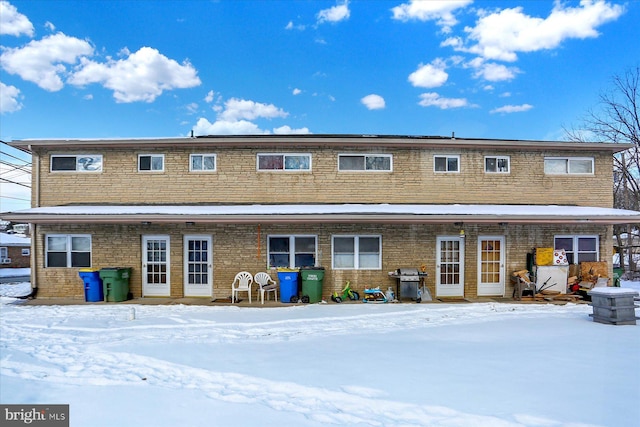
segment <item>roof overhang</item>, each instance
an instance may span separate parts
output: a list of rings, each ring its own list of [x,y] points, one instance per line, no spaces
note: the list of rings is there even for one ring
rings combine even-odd
[[[412,224],[448,224],[453,223],[478,224],[617,224],[640,223],[640,212],[636,211],[597,207],[546,205],[496,205],[430,204],[294,204],[266,205],[80,205],[41,207],[1,214],[2,219],[40,224],[54,224],[177,223],[261,224],[326,223]]]
[[[162,138],[60,139],[31,139],[11,141],[7,144],[24,151],[31,152],[37,149],[87,149],[128,148],[143,149],[148,148],[205,147],[212,148],[229,147],[234,148],[259,147],[334,147],[338,148],[353,147],[460,149],[512,149],[538,151],[601,151],[613,153],[633,148],[634,144],[587,142],[522,140],[463,138],[438,136],[365,135],[334,135],[310,134],[308,135],[235,135]]]

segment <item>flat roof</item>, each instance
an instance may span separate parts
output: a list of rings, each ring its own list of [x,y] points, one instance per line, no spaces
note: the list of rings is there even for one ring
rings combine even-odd
[[[391,224],[395,223],[418,224],[445,224],[449,223],[490,224],[506,223],[511,224],[623,224],[640,222],[640,212],[636,211],[598,207],[547,205],[480,205],[458,204],[253,204],[249,205],[72,205],[35,208],[1,214],[3,219],[40,224],[159,223],[179,223],[183,222],[240,224],[275,223],[364,223]]]
[[[438,136],[360,135],[310,134],[308,135],[239,135],[182,137],[168,138],[117,138],[95,139],[26,139],[7,142],[10,146],[29,152],[36,148],[157,148],[173,148],[178,146],[197,147],[220,147],[305,146],[324,146],[333,147],[352,146],[375,147],[436,148],[503,148],[554,151],[570,150],[575,151],[601,151],[618,152],[633,148],[634,144],[618,143],[524,140],[466,138]]]

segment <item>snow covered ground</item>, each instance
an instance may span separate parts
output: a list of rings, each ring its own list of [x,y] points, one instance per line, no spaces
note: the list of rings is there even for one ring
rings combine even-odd
[[[574,305],[482,303],[464,304],[320,304],[265,308],[245,308],[222,306],[91,304],[71,306],[28,306],[15,297],[29,293],[29,283],[0,285],[0,403],[70,404],[71,426],[450,426],[462,427],[477,426],[588,426],[637,427],[640,423],[640,326],[613,326],[594,323],[589,316],[593,309],[585,304]],[[640,290],[640,283],[623,281],[622,286]]]

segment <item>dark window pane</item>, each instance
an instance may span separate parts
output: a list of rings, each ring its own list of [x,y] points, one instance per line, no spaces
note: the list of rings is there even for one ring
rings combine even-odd
[[[47,255],[47,267],[67,267],[67,260],[66,253],[56,252],[48,252]]]
[[[457,172],[458,170],[458,158],[452,157],[454,158],[449,158],[447,159],[448,171],[453,172]]]
[[[447,159],[444,157],[435,157],[434,161],[435,163],[435,171],[446,171],[447,169]]]
[[[90,267],[91,265],[91,257],[90,253],[82,252],[72,252],[71,257],[72,264],[71,267]]]
[[[295,266],[293,267],[299,267],[314,266],[315,264],[315,256],[311,254],[302,254],[298,255],[298,253],[295,257]]]
[[[269,265],[273,267],[289,267],[289,255],[287,254],[275,254],[271,253],[269,259]]]
[[[365,160],[364,156],[339,156],[339,170],[364,170],[365,166]]]
[[[359,250],[362,254],[363,252],[370,253],[379,253],[379,238],[375,237],[361,237],[359,240]]]
[[[315,252],[315,237],[296,237],[295,242],[295,252]]]
[[[334,251],[337,253],[354,253],[355,247],[354,242],[354,238],[350,237],[336,237],[334,240]]]
[[[273,237],[269,239],[269,252],[289,252],[289,237]]]
[[[283,169],[283,160],[284,160],[282,155],[260,155],[259,158],[259,169],[264,170],[279,170]]]
[[[578,250],[581,251],[596,251],[596,239],[594,238],[578,238]]]
[[[52,171],[76,171],[76,158],[74,155],[69,157],[51,157],[52,165]]]
[[[146,171],[151,170],[151,157],[149,156],[140,156],[139,159],[139,170],[144,170]]]
[[[563,249],[566,251],[573,251],[573,238],[556,238],[555,241],[555,249]]]

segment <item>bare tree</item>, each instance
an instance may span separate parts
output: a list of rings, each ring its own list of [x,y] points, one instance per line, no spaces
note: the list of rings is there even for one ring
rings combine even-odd
[[[627,70],[623,75],[615,75],[612,79],[612,88],[608,91],[600,94],[598,108],[588,110],[580,130],[565,130],[569,140],[578,141],[586,140],[619,143],[632,143],[634,147],[614,156],[614,207],[635,210],[640,210],[640,66]],[[633,258],[634,248],[639,248],[635,241],[639,240],[640,224],[614,226],[614,232],[620,251],[620,264],[624,268],[624,254],[627,258],[630,270],[635,270],[635,263]],[[626,232],[626,239],[621,238]]]

